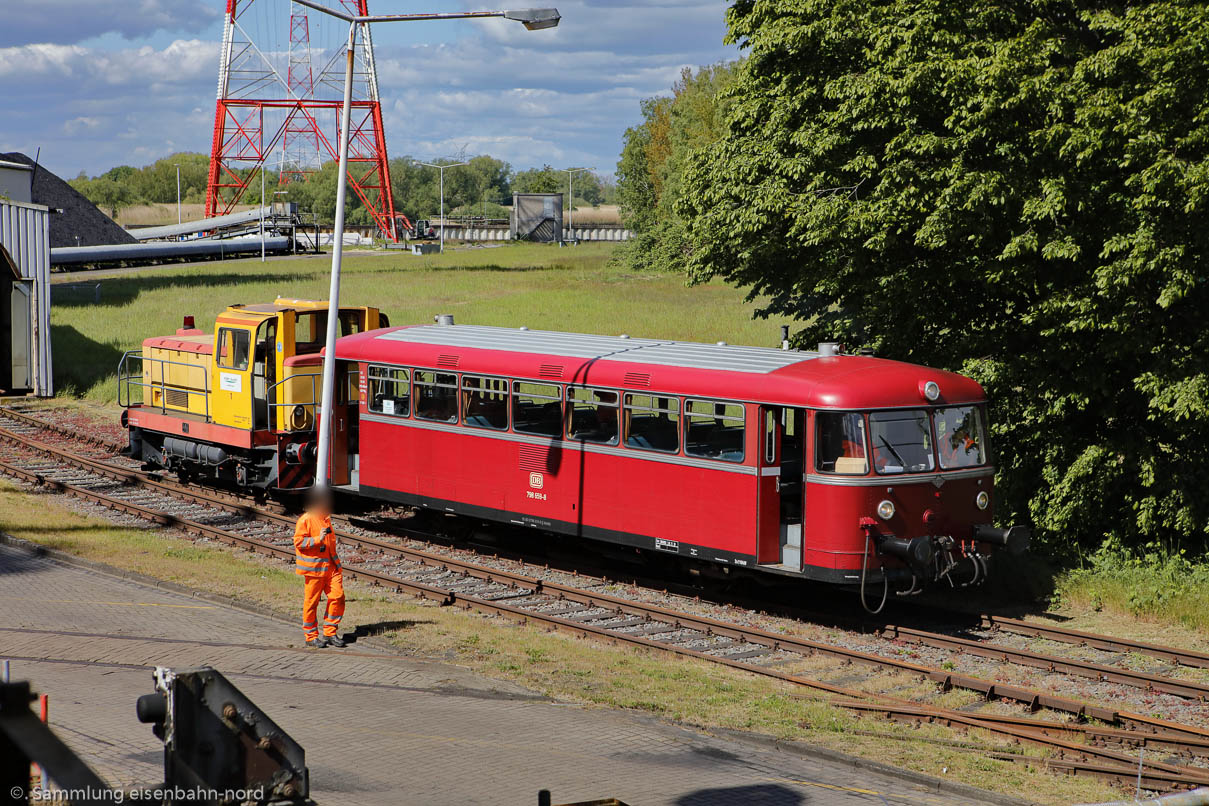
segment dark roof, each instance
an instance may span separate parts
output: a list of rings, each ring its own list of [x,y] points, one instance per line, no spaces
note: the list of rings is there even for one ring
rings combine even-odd
[[[117,224],[81,194],[43,165],[38,164],[33,179],[32,202],[49,207],[52,211],[49,217],[49,232],[50,248],[137,243],[136,239]],[[0,159],[33,166],[34,162],[30,157],[18,152],[0,153]],[[59,208],[63,213],[54,213]]]

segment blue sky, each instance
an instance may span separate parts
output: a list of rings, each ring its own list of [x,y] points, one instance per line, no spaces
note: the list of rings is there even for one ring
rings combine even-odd
[[[667,91],[682,68],[736,58],[737,50],[723,45],[725,1],[719,0],[617,0],[555,0],[564,18],[558,30],[533,32],[504,20],[381,24],[373,32],[389,153],[426,159],[460,153],[500,156],[517,167],[587,165],[609,174],[615,166],[624,130],[638,120],[640,99]],[[224,0],[10,0],[0,32],[0,150],[33,153],[40,145],[44,164],[67,179],[83,170],[93,175],[119,164],[143,165],[176,151],[210,151]],[[241,20],[259,47],[273,59],[283,59],[288,46],[288,0],[253,0]],[[477,3],[370,0],[370,12],[454,11],[485,7]],[[313,12],[310,17],[314,62],[337,46],[343,32]]]

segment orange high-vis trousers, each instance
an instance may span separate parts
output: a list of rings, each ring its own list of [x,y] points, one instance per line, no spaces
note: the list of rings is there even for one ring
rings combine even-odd
[[[321,575],[305,575],[303,618],[303,628],[307,640],[314,640],[318,635],[318,607],[321,595],[326,595],[327,603],[322,633],[329,638],[335,636],[345,609],[345,600],[341,572],[335,572]]]

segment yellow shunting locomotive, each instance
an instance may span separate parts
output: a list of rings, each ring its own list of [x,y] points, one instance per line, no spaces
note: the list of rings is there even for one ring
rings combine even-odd
[[[121,418],[130,438],[129,453],[149,466],[177,472],[181,476],[209,477],[257,489],[297,489],[310,486],[314,477],[316,408],[321,390],[322,355],[328,317],[327,302],[278,298],[273,304],[233,305],[217,316],[213,334],[202,333],[189,315],[175,335],[145,339],[141,350],[124,354],[119,371],[119,403],[126,408]],[[339,424],[348,406],[358,401],[357,377],[342,371],[338,376],[333,424],[333,456],[351,446],[336,443],[349,437]],[[374,307],[340,307],[338,335],[345,336],[389,325],[387,317]]]

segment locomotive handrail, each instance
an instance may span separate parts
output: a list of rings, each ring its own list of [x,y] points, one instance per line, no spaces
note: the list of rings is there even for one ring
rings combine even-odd
[[[286,419],[288,412],[282,412],[277,415],[278,430],[303,430],[314,425],[314,410],[319,404],[322,375],[318,373],[300,373],[277,381],[267,388],[265,397],[268,410],[270,414],[280,409],[295,409],[301,406],[308,417],[303,425],[296,425],[290,420]],[[280,395],[277,388],[295,382],[304,382],[304,378],[310,384],[310,396],[282,402],[278,402]],[[348,381],[352,381],[359,376],[359,371],[354,364],[346,373]],[[358,388],[353,381],[348,387],[351,390]],[[288,428],[280,424],[284,422],[288,424]]]
[[[159,406],[151,405],[152,408],[158,408],[161,414],[168,414],[167,395],[168,390],[185,395],[186,399],[184,408],[187,412],[191,407],[193,395],[201,395],[204,405],[204,418],[210,422],[210,381],[208,368],[191,363],[144,356],[141,350],[132,350],[124,353],[119,363],[118,372],[118,405],[127,408],[135,405],[148,406],[146,394],[148,390],[161,392]],[[201,370],[204,380],[204,388],[199,390],[168,384],[166,380],[165,365],[180,366],[190,370]],[[136,358],[140,362],[151,362],[152,380],[142,381],[144,368],[140,365],[138,372],[131,370],[127,363]],[[131,391],[136,386],[141,392],[137,404]],[[159,382],[154,379],[157,363],[158,368]]]

